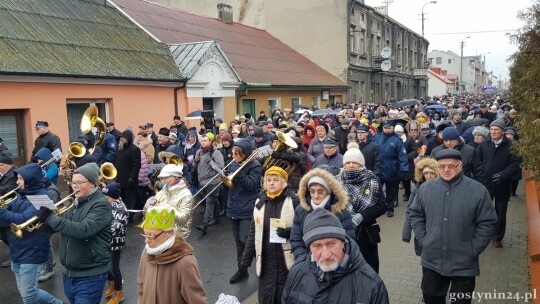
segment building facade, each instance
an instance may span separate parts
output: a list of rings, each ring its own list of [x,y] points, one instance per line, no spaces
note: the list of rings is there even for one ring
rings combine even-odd
[[[462,60],[460,56],[451,51],[446,51],[434,50],[428,53],[428,61],[431,67],[437,67],[447,71],[450,74],[458,75],[459,89],[460,92],[479,92],[478,88],[481,88],[481,84],[479,87],[480,80],[477,81],[477,72],[479,76],[478,79],[480,79],[480,74],[486,75],[481,77],[487,77],[485,71],[481,72],[484,68],[484,63],[480,66],[476,67],[474,63],[470,61],[470,58],[464,56]],[[478,73],[476,70],[478,67]]]
[[[419,35],[377,9],[366,5],[363,1],[305,0],[290,1],[286,0],[263,1],[221,0],[193,1],[185,0],[155,0],[155,2],[168,6],[180,8],[216,18],[216,4],[223,2],[233,6],[235,21],[262,29],[267,31],[323,68],[348,84],[349,88],[346,101],[384,101],[427,96],[427,59],[428,41]],[[383,58],[381,54],[384,47],[389,47],[391,51],[388,58]],[[385,62],[384,72],[380,66],[387,59],[391,63]]]

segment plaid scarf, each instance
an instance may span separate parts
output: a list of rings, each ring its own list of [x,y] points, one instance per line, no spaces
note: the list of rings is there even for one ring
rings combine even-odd
[[[348,193],[350,204],[347,206],[353,215],[375,205],[377,201],[379,193],[379,180],[372,171],[362,168],[364,169],[345,170],[338,176],[338,180],[344,185]]]

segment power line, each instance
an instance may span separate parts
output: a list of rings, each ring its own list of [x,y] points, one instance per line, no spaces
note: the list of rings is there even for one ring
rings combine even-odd
[[[436,33],[426,33],[429,35],[445,35],[464,34],[470,34],[489,33],[508,32],[513,32],[517,30],[518,29],[502,29],[500,30],[490,30],[474,31],[456,32]]]

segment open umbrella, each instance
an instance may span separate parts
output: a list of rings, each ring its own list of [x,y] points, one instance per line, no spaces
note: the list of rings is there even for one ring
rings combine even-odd
[[[437,103],[437,101],[433,100],[429,100],[425,101],[425,104],[430,105],[438,104]]]
[[[446,106],[436,105],[429,105],[424,108],[424,111],[431,110],[438,111],[440,112],[446,110]]]
[[[321,109],[313,112],[312,115],[319,116],[329,115],[333,115],[337,114],[334,110],[330,109]]]
[[[202,118],[201,114],[202,110],[197,110],[190,113],[185,116],[185,119],[188,120],[202,119]]]
[[[303,113],[308,112],[310,115],[313,111],[306,109],[299,109],[294,113],[299,114],[305,114]]]
[[[396,103],[396,107],[402,107],[400,108],[406,107],[415,106],[421,103],[417,100],[413,99],[406,99],[401,101],[400,101]]]

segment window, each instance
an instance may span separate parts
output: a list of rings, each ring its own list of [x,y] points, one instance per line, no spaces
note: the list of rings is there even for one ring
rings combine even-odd
[[[350,52],[353,53],[357,53],[356,36],[357,32],[356,32],[355,28],[351,28],[350,30],[350,34],[349,39],[350,39],[349,43],[350,47]]]
[[[242,102],[243,113],[250,113],[256,120],[257,116],[256,105],[256,100],[254,99],[243,99]]]
[[[436,57],[436,64],[438,65],[442,64],[442,57]]]
[[[365,30],[362,30],[362,31],[357,34],[359,34],[359,38],[358,53],[362,55],[365,55],[365,35],[366,34]]]
[[[301,97],[292,97],[291,101],[292,107],[293,112],[296,108],[297,110],[298,105],[302,104],[301,103]]]
[[[361,15],[361,19],[364,23],[365,19],[365,15],[363,12]]]
[[[280,98],[278,97],[270,97],[268,100],[268,114],[271,114],[266,116],[270,116],[274,111],[274,107],[276,107],[276,105],[279,109],[281,105],[280,102]]]
[[[80,124],[82,119],[83,114],[89,106],[93,105],[97,106],[98,110],[98,115],[104,122],[108,122],[108,109],[106,100],[68,100],[67,103],[68,127],[69,137],[69,141],[72,142],[80,136],[81,134]]]
[[[321,97],[319,96],[314,96],[316,97],[312,97],[312,104],[314,105],[318,105],[316,106],[320,107],[320,103]]]
[[[448,64],[451,64],[451,59],[448,59]]]

